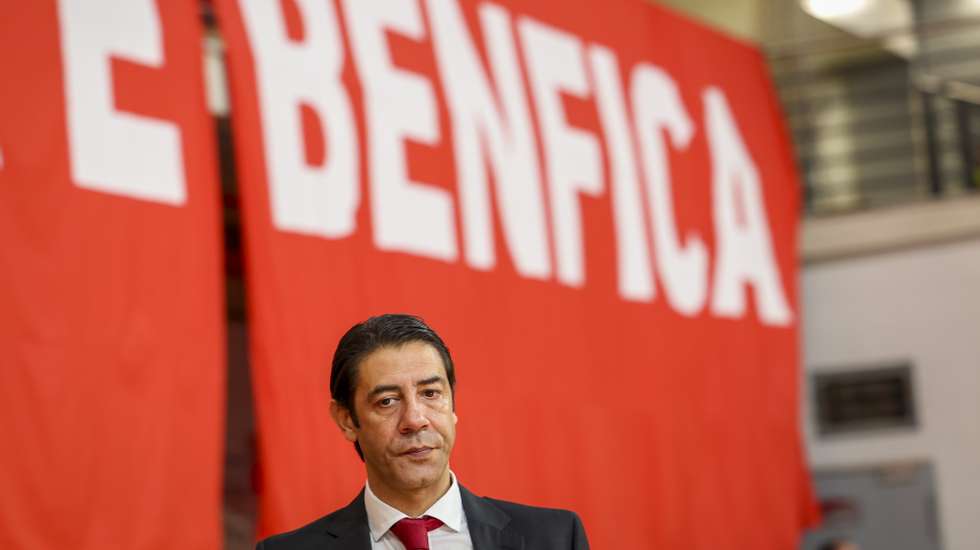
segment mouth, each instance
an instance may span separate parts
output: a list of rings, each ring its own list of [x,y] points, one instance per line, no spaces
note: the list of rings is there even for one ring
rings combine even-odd
[[[423,458],[428,456],[435,450],[431,447],[422,446],[420,447],[413,447],[408,449],[399,455],[409,458]]]

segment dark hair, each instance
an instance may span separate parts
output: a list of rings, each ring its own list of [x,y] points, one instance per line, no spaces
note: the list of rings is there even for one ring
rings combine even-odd
[[[386,347],[398,347],[411,342],[422,342],[431,345],[439,354],[442,360],[454,402],[455,396],[455,375],[453,362],[449,350],[438,334],[419,317],[406,314],[385,314],[372,317],[351,327],[339,341],[333,357],[330,378],[330,387],[331,397],[341,406],[348,410],[355,426],[359,425],[353,401],[353,396],[357,383],[358,368],[362,360],[371,353]],[[359,457],[364,458],[359,445],[356,441],[354,445]]]
[[[821,544],[818,548],[818,550],[838,550],[850,541],[843,539],[832,539]]]

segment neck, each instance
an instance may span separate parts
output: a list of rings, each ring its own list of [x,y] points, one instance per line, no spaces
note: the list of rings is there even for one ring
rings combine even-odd
[[[382,501],[410,517],[419,517],[450,489],[452,479],[447,468],[436,482],[416,489],[405,490],[392,488],[379,480],[377,476],[372,476],[369,469],[368,473],[368,480],[372,492]]]

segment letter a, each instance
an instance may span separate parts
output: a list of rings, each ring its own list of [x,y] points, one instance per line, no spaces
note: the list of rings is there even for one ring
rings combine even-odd
[[[717,253],[713,291],[712,312],[723,317],[742,317],[745,311],[745,296],[743,284],[754,286],[758,316],[768,325],[789,325],[794,319],[787,303],[773,255],[770,229],[763,203],[758,171],[737,129],[725,96],[718,88],[710,87],[703,94],[707,131],[712,163],[713,212],[715,223]],[[737,209],[744,213],[743,220],[738,220]],[[741,197],[741,205],[736,204],[737,197]]]

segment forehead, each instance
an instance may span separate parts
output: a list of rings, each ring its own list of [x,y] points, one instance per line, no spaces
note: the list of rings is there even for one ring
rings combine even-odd
[[[398,384],[435,376],[446,378],[445,366],[439,353],[433,346],[425,342],[415,341],[396,346],[385,346],[374,351],[363,358],[358,368],[357,384],[358,388],[370,388],[382,384]]]

